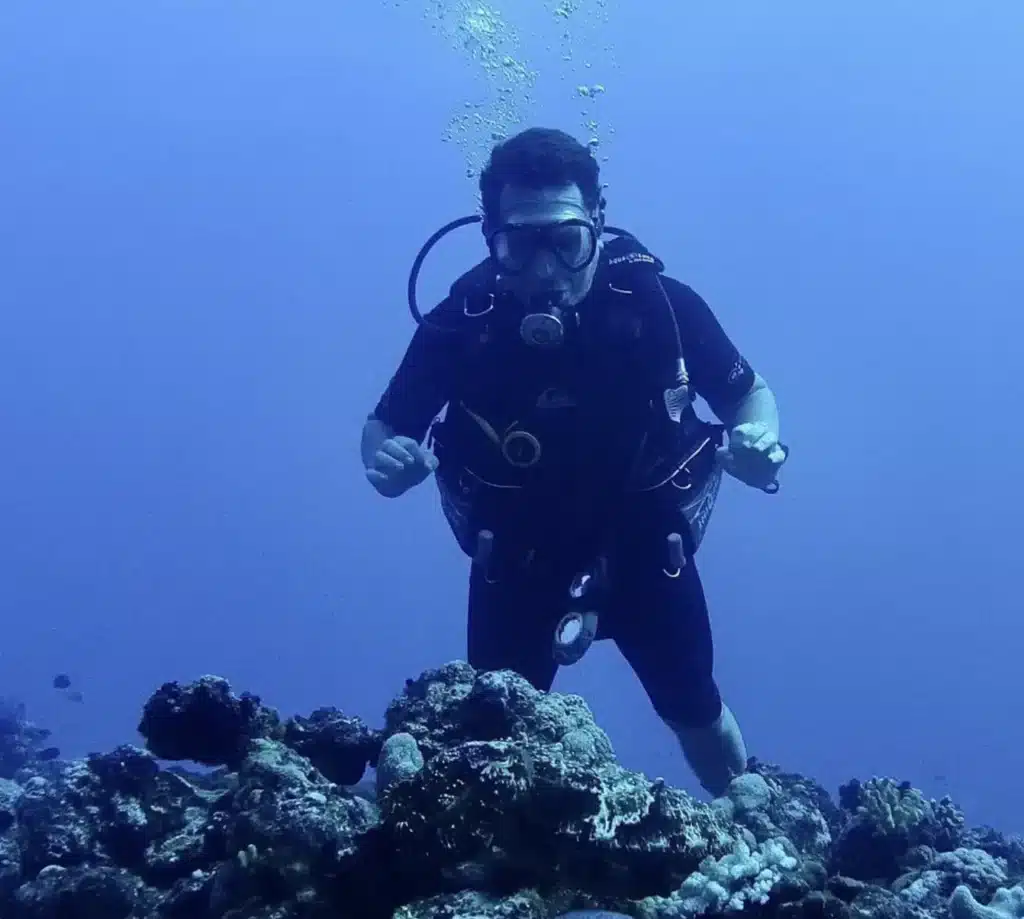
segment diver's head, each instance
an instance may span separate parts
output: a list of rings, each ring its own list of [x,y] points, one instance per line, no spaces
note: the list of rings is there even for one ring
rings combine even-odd
[[[599,178],[599,165],[587,147],[560,130],[531,128],[496,145],[479,179],[483,210],[483,232],[499,274],[501,287],[526,305],[548,297],[564,306],[575,306],[587,295],[593,282],[600,254],[604,204]]]

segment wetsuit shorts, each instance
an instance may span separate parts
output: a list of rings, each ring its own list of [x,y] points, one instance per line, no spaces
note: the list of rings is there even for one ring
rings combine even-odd
[[[624,518],[605,544],[609,580],[608,605],[601,613],[598,640],[613,640],[641,682],[657,714],[675,726],[704,727],[718,719],[723,704],[713,674],[713,640],[704,592],[693,557],[673,573],[665,537],[685,525],[683,521],[657,520]],[[550,690],[558,667],[551,654],[555,627],[567,610],[568,589],[574,575],[580,570],[578,553],[547,552],[519,570],[502,572],[495,578],[482,567],[473,566],[470,578],[468,613],[468,663],[481,670],[513,669],[539,690]]]

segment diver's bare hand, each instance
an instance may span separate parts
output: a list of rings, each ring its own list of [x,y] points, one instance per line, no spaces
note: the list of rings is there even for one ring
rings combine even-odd
[[[434,454],[409,437],[398,435],[384,441],[377,450],[370,465],[366,469],[366,478],[380,494],[386,497],[397,497],[424,481],[437,468],[438,462]]]
[[[727,446],[718,448],[717,455],[724,470],[737,479],[752,487],[767,490],[774,485],[777,490],[777,474],[788,458],[788,449],[779,443],[778,436],[763,423],[744,423],[730,429]]]

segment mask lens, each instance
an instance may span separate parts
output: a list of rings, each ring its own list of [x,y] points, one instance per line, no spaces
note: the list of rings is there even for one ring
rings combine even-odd
[[[551,227],[549,232],[550,248],[566,268],[572,270],[578,270],[589,263],[593,255],[595,241],[593,231],[588,225],[580,224],[565,224]]]
[[[492,237],[491,245],[492,255],[502,270],[512,273],[522,272],[531,262],[537,252],[532,233],[525,228],[509,226],[498,230]]]
[[[596,233],[588,222],[574,220],[550,225],[505,225],[492,235],[490,245],[492,256],[504,272],[517,273],[527,269],[540,252],[545,251],[554,255],[558,262],[569,271],[579,271],[590,263],[596,251]]]

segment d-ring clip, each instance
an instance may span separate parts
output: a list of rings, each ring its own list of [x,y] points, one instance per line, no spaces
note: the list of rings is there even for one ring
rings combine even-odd
[[[478,318],[486,315],[494,309],[495,303],[495,296],[492,292],[487,295],[486,307],[479,310],[471,311],[469,297],[465,297],[463,311],[464,315],[470,318]]]

